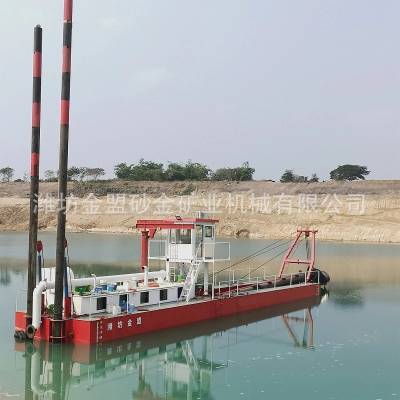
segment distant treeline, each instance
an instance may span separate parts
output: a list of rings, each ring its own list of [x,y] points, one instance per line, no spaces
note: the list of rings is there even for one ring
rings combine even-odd
[[[79,167],[73,166],[67,169],[67,179],[70,181],[78,180],[81,181],[88,180],[93,181],[97,181],[98,179],[106,174],[104,168],[97,167],[93,168],[89,167]],[[58,181],[58,171],[50,170],[44,170],[44,176],[45,180],[49,182],[53,182]]]
[[[214,171],[204,164],[193,162],[190,160],[185,163],[170,162],[165,166],[161,163],[141,159],[137,164],[132,164],[122,163],[115,165],[114,170],[116,178],[120,180],[143,181],[247,181],[253,180],[254,168],[250,167],[249,163],[245,162],[239,167],[230,168],[230,167],[219,168]],[[343,181],[364,180],[370,173],[366,166],[350,164],[345,164],[339,166],[330,172],[330,179],[337,181]],[[79,167],[73,166],[68,169],[67,174],[68,180],[73,181],[97,181],[101,178],[106,175],[104,168],[98,167]],[[285,183],[302,183],[319,182],[318,176],[314,173],[310,177],[298,175],[291,169],[286,169],[280,178],[280,182]],[[0,182],[9,182],[13,180],[14,174],[14,168],[7,166],[0,169]],[[44,171],[44,180],[49,182],[58,181],[58,171],[50,170]],[[30,179],[26,173],[22,179],[16,179],[15,182],[25,182]]]
[[[251,167],[248,162],[243,163],[243,166],[231,168],[226,167],[217,169],[214,171],[206,165],[188,160],[186,163],[180,163],[172,162],[165,166],[161,163],[156,163],[142,159],[136,164],[132,164],[120,163],[114,167],[114,172],[117,178],[122,180],[143,181],[184,181],[188,180],[197,181],[204,181],[208,180],[221,181],[225,180],[230,181],[248,181],[252,180],[255,169]]]
[[[371,173],[366,166],[357,165],[351,164],[345,164],[339,166],[330,172],[330,179],[337,181],[344,181],[365,180],[365,177]],[[319,182],[319,179],[316,173],[312,173],[311,178],[295,174],[293,170],[286,169],[280,179],[280,182],[285,183],[293,182],[294,183],[315,182]]]

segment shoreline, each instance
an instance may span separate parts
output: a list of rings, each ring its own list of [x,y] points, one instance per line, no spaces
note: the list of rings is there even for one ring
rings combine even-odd
[[[400,181],[376,181],[301,183],[286,184],[260,181],[240,182],[142,182],[101,181],[97,182],[70,182],[70,199],[67,203],[67,232],[80,233],[117,234],[133,234],[136,219],[162,219],[173,218],[177,215],[183,217],[191,217],[204,210],[208,216],[219,220],[216,233],[219,237],[270,240],[291,239],[298,227],[318,229],[318,240],[346,243],[400,244]],[[29,213],[29,183],[0,183],[0,232],[23,232],[28,229]],[[42,182],[39,203],[39,232],[52,232],[56,229],[57,183]]]
[[[386,241],[353,240],[341,240],[325,238],[319,238],[317,233],[317,242],[339,244],[352,244],[356,245],[360,244],[365,245],[388,245],[399,246],[400,242]],[[78,234],[99,235],[107,235],[124,236],[133,235],[140,239],[140,233],[136,231],[116,231],[94,230],[67,230],[66,234],[73,234],[80,235]],[[262,238],[258,237],[238,237],[234,236],[218,235],[220,239],[260,241],[289,240],[290,238],[286,236]],[[25,234],[28,235],[28,231],[24,230],[0,229],[0,234],[15,233]],[[46,230],[41,230],[37,233],[56,233],[56,229],[48,229]]]

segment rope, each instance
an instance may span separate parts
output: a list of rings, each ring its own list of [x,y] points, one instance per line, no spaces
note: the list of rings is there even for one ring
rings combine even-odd
[[[224,271],[240,264],[253,258],[263,255],[284,245],[286,245],[292,241],[291,239],[280,244],[277,244],[283,240],[284,239],[280,239],[270,244],[269,244],[261,249],[260,249],[253,253],[230,265],[216,272],[215,275],[216,275]]]
[[[237,265],[248,260],[261,254],[267,249],[270,247],[271,247],[283,240],[284,239],[280,239],[276,241],[270,244],[269,244],[261,249],[260,249],[253,253],[230,265],[230,267],[236,266]]]
[[[256,271],[260,268],[267,264],[268,263],[272,261],[283,254],[287,251],[287,248],[285,248],[285,249],[277,254],[270,258],[266,261],[258,266],[239,278],[238,280],[240,280],[248,276],[252,273]]]
[[[239,280],[243,279],[244,278],[250,274],[254,272],[268,263],[274,260],[278,257],[287,252],[288,248],[285,248],[285,249],[264,262],[254,269],[250,271],[246,274],[239,278]],[[304,238],[299,241],[298,245],[300,245]]]

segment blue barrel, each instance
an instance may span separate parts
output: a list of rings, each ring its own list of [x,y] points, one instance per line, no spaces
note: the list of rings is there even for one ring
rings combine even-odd
[[[117,285],[115,284],[107,284],[107,291],[113,292],[116,291]]]

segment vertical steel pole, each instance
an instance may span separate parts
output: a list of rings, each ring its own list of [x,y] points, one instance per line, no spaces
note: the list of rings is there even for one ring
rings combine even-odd
[[[33,75],[33,88],[32,111],[32,133],[31,150],[30,195],[30,209],[29,232],[28,272],[27,316],[30,318],[32,314],[33,291],[36,285],[37,269],[37,252],[36,248],[37,242],[38,218],[38,203],[39,181],[39,164],[40,142],[41,103],[42,48],[42,29],[38,24],[34,29]]]
[[[141,233],[141,268],[144,269],[144,267],[148,267],[148,257],[149,241],[150,235],[148,231],[144,230]]]
[[[56,263],[55,292],[55,301],[54,303],[55,309],[53,329],[53,337],[60,338],[62,330],[62,317],[63,295],[63,286],[65,262],[64,260],[65,254],[65,241],[66,207],[67,181],[68,155],[69,123],[70,97],[71,58],[72,30],[72,22],[73,0],[64,0],[63,50],[62,77],[61,108],[60,146],[59,161],[58,213],[57,224]]]

